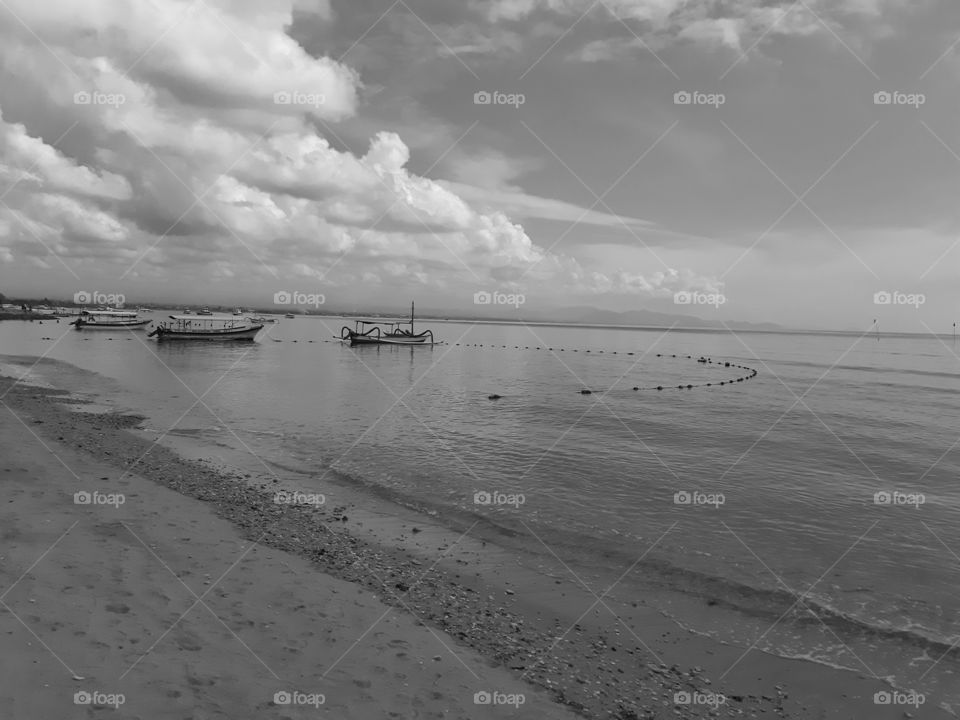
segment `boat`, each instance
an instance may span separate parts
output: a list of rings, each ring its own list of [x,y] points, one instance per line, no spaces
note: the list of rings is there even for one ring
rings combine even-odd
[[[158,341],[170,340],[254,340],[257,334],[263,327],[263,323],[256,323],[247,318],[235,318],[231,316],[214,316],[200,317],[184,315],[169,315],[169,321],[160,322],[147,337],[156,337]]]
[[[110,330],[125,329],[137,329],[142,328],[149,324],[152,320],[139,317],[137,311],[127,311],[106,309],[96,310],[84,310],[80,311],[78,318],[71,323],[77,330],[84,329],[106,329]]]
[[[233,313],[234,316],[242,316],[243,312],[241,308],[237,308]]]
[[[188,308],[187,308],[183,310],[183,314],[186,315],[191,315],[192,313],[192,311]]]
[[[360,319],[356,319],[354,329],[344,326],[341,331],[340,339],[352,345],[383,344],[406,345],[431,345],[435,344],[432,331],[428,329],[418,334],[414,331],[414,303],[411,303],[411,315],[409,320]]]
[[[196,315],[205,316],[212,316],[214,313],[207,307],[203,307],[201,310],[197,311]]]
[[[254,316],[249,318],[252,322],[265,324],[268,323],[274,323],[278,322],[277,318],[271,317],[258,316]]]
[[[286,313],[284,317],[288,319],[294,319],[295,317],[296,316],[292,313]]]

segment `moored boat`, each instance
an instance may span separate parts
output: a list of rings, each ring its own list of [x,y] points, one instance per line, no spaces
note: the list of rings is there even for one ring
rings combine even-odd
[[[161,322],[147,337],[156,336],[157,340],[254,340],[258,332],[263,328],[263,324],[254,322],[248,318],[238,318],[230,316],[209,316],[203,317],[179,315],[169,315],[170,320]]]
[[[380,344],[409,345],[431,345],[436,344],[431,330],[426,330],[418,334],[414,331],[414,304],[411,302],[411,315],[409,320],[356,319],[354,329],[344,326],[341,331],[340,339],[353,345]]]
[[[81,310],[78,318],[71,323],[76,329],[106,329],[110,330],[125,329],[137,329],[145,327],[152,320],[139,317],[136,311],[108,310]]]
[[[285,316],[285,318],[290,319],[294,319],[295,317],[296,316],[292,313],[286,313]]]

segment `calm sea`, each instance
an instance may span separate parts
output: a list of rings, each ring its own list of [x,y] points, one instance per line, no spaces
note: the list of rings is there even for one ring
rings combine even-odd
[[[524,522],[561,554],[624,569],[670,529],[644,560],[645,581],[734,608],[743,622],[694,629],[747,645],[784,615],[758,642],[758,648],[890,678],[901,687],[928,693],[928,700],[960,707],[959,659],[952,643],[960,641],[960,361],[950,338],[691,332],[429,323],[443,344],[431,348],[351,347],[329,341],[345,320],[300,317],[268,326],[255,344],[156,343],[139,333],[72,332],[65,322],[0,322],[0,354],[45,355],[103,376],[83,384],[106,404],[146,415],[152,429],[198,443],[212,458],[245,454],[249,473],[286,472],[302,477],[304,487],[326,488],[327,479],[364,484],[455,523],[471,517],[511,537],[525,536]],[[756,379],[719,385],[750,374],[725,362],[758,370]],[[69,382],[42,366],[36,371],[54,384]],[[617,592],[630,594],[629,580]]]

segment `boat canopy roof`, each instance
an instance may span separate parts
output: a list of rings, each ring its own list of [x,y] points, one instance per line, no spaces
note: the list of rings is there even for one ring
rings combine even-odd
[[[191,314],[187,315],[168,315],[171,320],[178,320],[190,321],[195,323],[202,322],[222,322],[241,323],[246,321],[246,318],[230,315],[198,315]]]
[[[118,317],[136,317],[138,313],[136,311],[116,310],[112,309],[92,310],[83,309],[80,313],[82,315],[100,315]]]

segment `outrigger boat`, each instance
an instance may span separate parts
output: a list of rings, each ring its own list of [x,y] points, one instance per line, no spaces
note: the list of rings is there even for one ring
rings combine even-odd
[[[71,323],[77,330],[84,329],[106,329],[110,330],[127,329],[139,329],[144,327],[152,321],[148,319],[139,318],[137,312],[133,311],[109,310],[84,310],[80,311],[79,317]]]
[[[354,329],[344,326],[341,331],[340,339],[353,345],[372,344],[420,345],[431,345],[435,344],[432,331],[428,329],[417,335],[414,330],[414,303],[411,303],[411,315],[409,320],[356,319]]]
[[[169,315],[170,321],[161,322],[147,337],[155,337],[159,340],[254,340],[257,334],[263,327],[263,323],[256,323],[247,318],[237,318],[230,316],[209,316],[201,317],[189,315]]]

